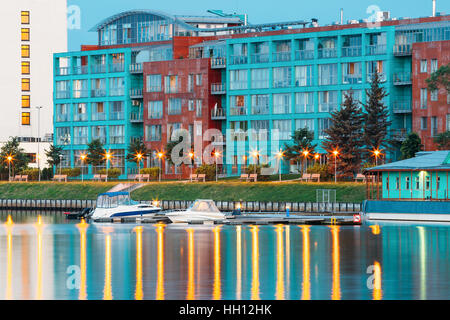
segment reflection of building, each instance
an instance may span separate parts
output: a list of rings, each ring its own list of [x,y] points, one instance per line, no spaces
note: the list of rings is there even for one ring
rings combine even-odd
[[[2,124],[0,130],[0,144],[15,136],[21,140],[21,146],[30,157],[31,161],[30,166],[37,167],[36,158],[39,150],[41,158],[40,164],[42,168],[45,164],[45,156],[44,149],[48,147],[51,141],[53,108],[52,103],[52,53],[67,50],[67,42],[66,1],[54,0],[19,0],[6,3],[2,6],[2,18],[0,22],[1,29],[7,31],[3,33],[3,39],[2,58],[0,62],[2,73],[0,84],[2,99]],[[39,140],[43,142],[39,147],[37,143]],[[36,107],[42,107],[39,112]]]

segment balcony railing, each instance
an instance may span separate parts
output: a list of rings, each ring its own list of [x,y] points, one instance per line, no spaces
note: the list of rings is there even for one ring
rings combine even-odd
[[[393,112],[396,113],[411,113],[412,111],[412,102],[408,100],[404,100],[406,101],[394,101],[393,106]]]
[[[230,110],[230,116],[237,116],[246,115],[247,113],[247,107],[231,107]]]
[[[110,91],[109,92],[110,96],[123,96],[125,93],[125,89],[123,88],[110,88]]]
[[[106,95],[106,89],[94,89],[92,90],[91,91],[91,96],[94,97],[105,97]]]
[[[386,54],[386,45],[368,45],[366,48],[366,55],[382,55]]]
[[[291,59],[291,52],[289,51],[283,51],[279,52],[274,52],[272,58],[273,58],[273,62],[279,62],[290,61]]]
[[[92,140],[98,140],[96,139],[101,140],[99,141],[103,144],[106,144],[106,136],[98,136],[92,135]]]
[[[84,90],[74,90],[73,93],[73,98],[88,98],[89,96],[89,90],[88,90],[82,89]]]
[[[395,129],[391,131],[391,135],[393,140],[396,141],[402,142],[406,140],[408,134],[407,129],[403,128],[401,129]]]
[[[233,55],[235,56],[230,56],[230,64],[232,65],[247,64],[248,62],[248,57],[245,55]]]
[[[100,113],[94,112],[96,113],[92,113],[92,121],[101,121],[106,120],[106,113]]]
[[[143,71],[143,64],[141,63],[134,63],[136,64],[131,64],[130,67],[130,73],[142,73]]]
[[[212,69],[225,68],[226,66],[226,59],[223,57],[218,57],[216,58],[212,58],[211,61],[211,67]]]
[[[379,81],[381,82],[385,82],[387,79],[386,74],[384,73],[378,73]],[[374,73],[368,73],[367,76],[367,82],[370,83],[372,82],[372,79],[374,75]]]
[[[412,48],[411,44],[406,44],[404,45],[395,45],[394,48],[394,55],[397,56],[408,56],[412,54]]]
[[[143,137],[133,136],[131,137],[130,138],[130,143],[132,144],[138,142],[143,142]],[[150,140],[153,141],[161,141],[159,140]]]
[[[62,114],[56,114],[55,118],[56,118],[55,122],[65,122],[69,121],[69,115],[66,113]]]
[[[88,66],[86,65],[82,65],[84,66],[74,66],[73,69],[73,74],[76,75],[88,74]]]
[[[110,120],[124,120],[125,116],[124,118],[124,112],[111,112],[110,115]]]
[[[91,68],[91,73],[97,74],[100,73],[106,73],[106,65],[104,64],[98,64],[96,65],[92,65]]]
[[[122,63],[114,63],[110,65],[110,72],[115,73],[120,72],[124,72],[124,64]]]
[[[362,83],[362,74],[354,74],[352,75],[344,75],[343,78],[343,84],[357,84]]]
[[[394,85],[408,85],[412,84],[411,73],[412,72],[404,72],[400,73],[394,73],[393,78]]]
[[[267,105],[256,105],[251,107],[251,114],[254,115],[262,115],[269,114],[269,106]]]
[[[212,109],[211,114],[211,120],[225,120],[226,118],[226,114],[224,109],[222,108],[218,108],[216,109]]]
[[[142,98],[143,96],[143,89],[135,88],[134,89],[130,89],[130,97],[133,98]]]
[[[226,92],[226,88],[225,84],[221,83],[213,83],[211,86],[211,94],[225,94]]]
[[[68,89],[67,91],[56,91],[54,95],[55,95],[55,99],[69,99],[71,97],[71,93]]]
[[[82,113],[78,114],[74,114],[74,121],[88,121],[88,115],[85,113]]]
[[[252,54],[251,57],[251,63],[265,63],[269,62],[269,54],[265,53],[260,53],[256,54]]]
[[[60,67],[56,69],[56,75],[59,76],[66,76],[71,74],[71,68],[69,67]]]
[[[318,54],[319,52],[319,58],[323,59],[328,58],[336,58],[337,56],[337,49],[335,48],[328,48],[326,49],[319,49]]]
[[[343,47],[342,50],[342,56],[345,57],[357,57],[362,55],[362,48],[359,46],[353,46],[351,47]]]
[[[314,50],[297,50],[295,53],[295,60],[299,61],[300,60],[310,60],[314,59]]]
[[[319,112],[331,112],[337,110],[338,106],[338,103],[336,102],[332,102],[334,103],[319,103]]]
[[[138,123],[143,122],[143,114],[139,112],[134,112],[130,113],[130,122],[134,123]]]

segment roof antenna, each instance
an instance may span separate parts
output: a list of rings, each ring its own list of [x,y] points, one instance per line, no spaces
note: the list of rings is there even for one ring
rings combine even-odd
[[[436,0],[432,0],[433,9],[432,14],[433,17],[436,17]]]
[[[344,10],[342,7],[340,10],[340,24],[343,25],[344,23]]]

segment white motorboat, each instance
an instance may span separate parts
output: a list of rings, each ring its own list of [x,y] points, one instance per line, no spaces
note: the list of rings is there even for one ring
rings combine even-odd
[[[186,223],[194,221],[211,221],[222,220],[226,218],[225,214],[220,212],[216,206],[213,200],[196,200],[186,211],[180,211],[168,212],[164,214],[174,223]]]
[[[147,217],[158,213],[163,209],[151,204],[142,204],[132,200],[129,192],[106,192],[98,195],[96,207],[90,218],[94,219],[105,218],[128,217]]]

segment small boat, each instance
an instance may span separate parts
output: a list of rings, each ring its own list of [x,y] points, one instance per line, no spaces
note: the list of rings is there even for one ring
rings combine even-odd
[[[148,204],[144,204],[131,200],[130,193],[128,192],[106,192],[98,195],[96,207],[89,218],[96,219],[102,218],[143,217],[147,217],[159,213],[162,209],[154,205]]]
[[[196,221],[211,221],[222,220],[226,219],[226,215],[220,212],[213,200],[196,200],[186,211],[180,211],[168,212],[164,214],[174,223],[186,223]]]

